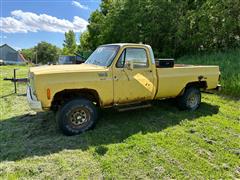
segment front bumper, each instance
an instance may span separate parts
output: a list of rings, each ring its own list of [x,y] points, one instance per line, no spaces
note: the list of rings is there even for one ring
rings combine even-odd
[[[43,111],[41,102],[37,100],[36,96],[33,94],[33,91],[30,85],[29,87],[28,85],[27,90],[27,98],[29,105],[31,109],[37,112],[39,112]]]

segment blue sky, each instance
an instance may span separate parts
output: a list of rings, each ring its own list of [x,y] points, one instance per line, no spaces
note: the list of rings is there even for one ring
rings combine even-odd
[[[16,49],[28,48],[32,47],[41,41],[46,41],[61,47],[64,39],[64,34],[67,30],[71,29],[75,31],[77,36],[77,41],[79,41],[80,33],[86,29],[88,19],[91,13],[98,8],[101,0],[0,0],[1,11],[0,26],[0,44],[4,44],[6,43]]]

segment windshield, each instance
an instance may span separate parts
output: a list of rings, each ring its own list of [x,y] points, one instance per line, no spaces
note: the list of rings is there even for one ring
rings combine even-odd
[[[112,61],[116,55],[118,51],[119,47],[120,46],[114,45],[110,45],[108,46],[101,46],[96,49],[85,62],[87,64],[93,64],[101,66],[109,66],[112,62]]]

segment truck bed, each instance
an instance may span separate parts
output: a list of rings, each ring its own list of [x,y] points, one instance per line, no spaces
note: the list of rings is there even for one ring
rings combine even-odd
[[[199,76],[203,76],[204,77],[201,81],[206,81],[207,85],[207,89],[213,89],[217,87],[217,84],[220,73],[219,72],[219,67],[217,66],[192,65],[180,64],[175,64],[174,67],[170,68],[156,68],[157,70],[158,82],[158,90],[156,96],[157,100],[159,98],[174,97],[178,96],[184,88],[189,82],[198,82],[199,80]]]

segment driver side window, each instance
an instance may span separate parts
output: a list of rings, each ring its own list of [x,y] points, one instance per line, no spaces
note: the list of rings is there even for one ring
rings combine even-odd
[[[148,67],[148,64],[146,50],[142,48],[126,48],[122,53],[116,65],[117,68],[121,68],[126,67],[126,63],[130,61],[134,62],[133,63],[133,68],[144,68]]]

